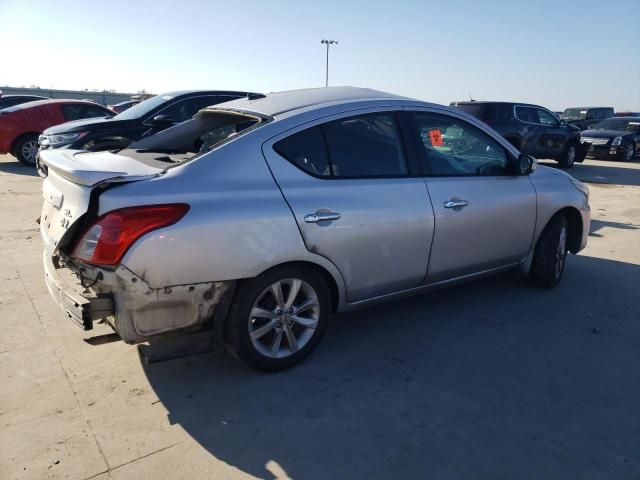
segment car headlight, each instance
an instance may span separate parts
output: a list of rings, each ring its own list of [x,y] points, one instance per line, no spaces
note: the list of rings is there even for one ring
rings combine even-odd
[[[87,135],[88,132],[75,132],[71,133],[67,133],[50,135],[45,135],[46,139],[44,139],[39,143],[43,146],[48,139],[48,145],[55,146],[70,143],[79,139]]]
[[[612,143],[612,146],[617,146],[621,145],[622,141],[622,137],[620,136],[616,136],[618,137],[615,137]]]

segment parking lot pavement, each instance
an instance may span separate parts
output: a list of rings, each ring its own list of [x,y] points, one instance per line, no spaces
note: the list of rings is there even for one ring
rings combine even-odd
[[[525,478],[640,479],[640,230],[640,161],[627,164],[587,160],[570,172],[590,185],[593,220],[588,249],[569,259],[562,285],[551,291],[534,289],[509,274],[367,309],[334,319],[320,348],[301,367],[271,375],[250,371],[222,354],[206,354],[143,366],[135,348],[118,342],[94,346],[82,339],[110,332],[102,328],[85,333],[70,323],[48,297],[40,265],[41,246],[35,221],[40,212],[40,179],[10,156],[0,156],[0,239],[2,243],[0,269],[0,470],[0,478],[147,479],[172,478],[206,479],[267,478],[322,479]]]

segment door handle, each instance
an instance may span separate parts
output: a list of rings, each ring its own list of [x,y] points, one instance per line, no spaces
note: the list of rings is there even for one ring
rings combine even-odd
[[[341,214],[334,212],[317,212],[312,214],[308,214],[304,216],[304,221],[307,223],[316,223],[324,221],[332,221],[337,220],[341,218]]]
[[[461,208],[466,206],[469,205],[469,202],[465,200],[452,200],[454,199],[444,202],[444,207],[447,208]]]

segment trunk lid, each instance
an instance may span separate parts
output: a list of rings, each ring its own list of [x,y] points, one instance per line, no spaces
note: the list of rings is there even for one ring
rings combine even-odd
[[[40,219],[40,229],[47,254],[51,255],[67,242],[67,233],[75,230],[80,220],[90,209],[93,191],[107,183],[125,183],[147,179],[161,174],[163,170],[143,164],[133,159],[108,152],[89,153],[63,149],[41,150],[39,162],[46,167],[47,175],[43,182],[42,193],[44,201]]]

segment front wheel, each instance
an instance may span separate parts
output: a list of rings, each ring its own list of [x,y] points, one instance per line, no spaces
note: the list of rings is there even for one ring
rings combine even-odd
[[[560,168],[572,168],[576,160],[577,154],[577,145],[573,142],[568,143],[562,156],[558,161]]]
[[[561,279],[564,269],[566,260],[568,240],[568,222],[564,216],[558,215],[551,220],[545,228],[539,239],[534,252],[534,257],[531,269],[530,276],[532,283],[537,286],[545,288],[552,288],[558,285]]]
[[[24,165],[32,167],[36,166],[36,157],[39,149],[38,140],[38,136],[34,134],[24,135],[15,145],[13,155]]]
[[[625,147],[623,151],[619,156],[619,159],[627,162],[632,161],[635,155],[635,145],[632,143],[628,143]]]
[[[272,270],[251,280],[241,283],[234,297],[226,324],[226,337],[228,348],[234,356],[247,365],[259,370],[274,371],[285,369],[299,363],[313,351],[321,340],[328,322],[330,306],[330,297],[327,285],[322,276],[313,270],[295,266]]]

